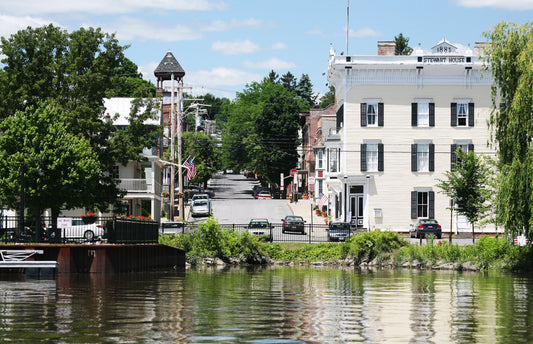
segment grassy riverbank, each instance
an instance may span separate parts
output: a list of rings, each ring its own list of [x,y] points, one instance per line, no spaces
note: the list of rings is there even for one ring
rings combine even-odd
[[[445,241],[428,240],[426,245],[411,244],[397,233],[374,231],[357,234],[345,242],[337,243],[302,244],[290,243],[266,243],[247,233],[221,228],[216,221],[210,219],[201,224],[198,231],[190,234],[168,235],[162,236],[159,243],[184,249],[187,253],[187,262],[191,264],[201,264],[205,258],[217,258],[225,262],[238,263],[261,264],[277,262],[322,262],[326,264],[339,264],[359,266],[364,265],[399,267],[488,270],[488,269],[507,270],[530,270],[533,262],[533,250],[529,247],[513,246],[502,238],[482,237],[474,245],[466,246],[450,245]]]

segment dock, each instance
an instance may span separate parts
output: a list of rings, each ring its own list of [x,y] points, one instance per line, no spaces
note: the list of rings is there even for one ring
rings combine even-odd
[[[151,271],[155,269],[177,269],[185,267],[185,251],[173,247],[157,244],[32,244],[6,244],[0,246],[0,271],[6,269],[6,271],[16,270],[24,272],[46,269],[53,269],[55,273],[110,273],[144,271]]]

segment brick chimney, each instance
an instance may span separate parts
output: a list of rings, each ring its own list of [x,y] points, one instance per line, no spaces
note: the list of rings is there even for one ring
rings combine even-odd
[[[389,56],[394,55],[395,53],[395,45],[396,47],[395,41],[378,41],[378,55]]]

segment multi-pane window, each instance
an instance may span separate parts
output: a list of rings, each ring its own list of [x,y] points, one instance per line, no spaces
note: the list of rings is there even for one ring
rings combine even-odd
[[[328,165],[327,164],[328,172],[338,172],[339,170],[339,163],[338,165],[340,150],[337,148],[330,148],[327,153]]]
[[[373,126],[374,127],[380,127],[384,126],[384,104],[378,101],[380,99],[366,99],[366,102],[361,103],[360,111],[361,115],[360,122],[361,120],[361,127]]]
[[[457,102],[451,103],[451,127],[474,127],[475,122],[474,117],[474,107],[475,109],[474,103],[471,103],[470,100],[458,100]]]
[[[377,115],[378,111],[377,107],[377,103],[367,103],[367,126],[377,126]]]
[[[412,127],[433,127],[435,124],[435,104],[430,101],[430,99],[421,99],[416,102],[411,104],[412,106]]]
[[[417,171],[422,172],[428,172],[429,170],[429,144],[418,144],[417,151]]]
[[[457,103],[457,126],[467,126],[468,124],[468,104],[466,103]]]
[[[428,218],[434,218],[434,211],[435,205],[434,196],[434,192],[429,190],[419,190],[411,192],[411,219]]]
[[[322,151],[318,151],[317,156],[317,167],[318,169],[322,169],[323,167],[323,153]]]
[[[371,172],[384,171],[384,144],[377,142],[372,142],[368,143],[361,144],[361,171],[367,171]]]
[[[366,145],[367,149],[366,153],[367,165],[367,171],[378,171],[378,145],[376,144],[368,144]]]
[[[417,122],[419,127],[425,127],[429,126],[429,103],[418,103],[418,110],[417,108],[418,115]]]
[[[429,208],[429,201],[428,192],[417,192],[417,214],[418,218],[428,218]]]
[[[430,143],[420,142],[412,145],[411,152],[411,170],[414,172],[430,172],[434,171],[434,144]]]

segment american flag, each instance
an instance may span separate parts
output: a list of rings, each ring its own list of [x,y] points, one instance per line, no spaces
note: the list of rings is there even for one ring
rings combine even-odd
[[[183,164],[183,165],[187,170],[187,179],[190,180],[196,176],[196,166],[194,162],[194,157],[191,161],[190,157],[186,159],[186,160]]]
[[[323,207],[327,202],[328,198],[328,196],[326,194],[323,194],[318,203],[318,208],[321,212]]]

